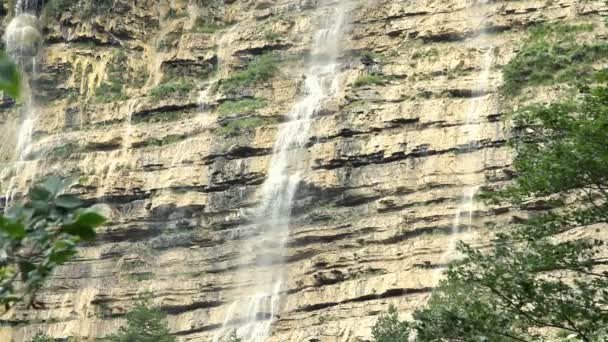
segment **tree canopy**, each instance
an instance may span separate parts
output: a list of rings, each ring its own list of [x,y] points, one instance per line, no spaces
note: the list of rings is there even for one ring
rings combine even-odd
[[[175,337],[171,335],[167,326],[166,315],[160,308],[152,306],[149,299],[143,299],[136,304],[126,315],[127,323],[120,328],[118,332],[107,337],[108,342],[176,342]]]

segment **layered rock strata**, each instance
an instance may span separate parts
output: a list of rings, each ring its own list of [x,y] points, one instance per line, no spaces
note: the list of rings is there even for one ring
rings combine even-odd
[[[1,341],[27,341],[40,330],[58,338],[73,336],[86,341],[109,334],[125,322],[123,316],[137,297],[148,291],[168,314],[171,331],[182,341],[210,341],[223,324],[231,303],[251,288],[248,275],[257,273],[255,259],[276,251],[247,249],[253,239],[248,212],[258,204],[260,187],[266,176],[276,133],[291,105],[302,96],[304,63],[319,14],[335,4],[308,0],[196,1],[117,0],[102,13],[87,13],[77,9],[46,16],[45,42],[34,83],[38,116],[29,153],[17,169],[11,162],[20,108],[7,99],[0,105],[2,178],[3,192],[13,176],[20,192],[47,173],[80,178],[77,191],[92,203],[103,203],[112,222],[101,229],[96,242],[83,246],[77,259],[58,270],[38,297],[43,309],[21,308],[2,318]],[[342,45],[339,95],[314,116],[305,161],[309,164],[292,211],[291,233],[284,255],[288,276],[281,311],[273,328],[272,341],[367,341],[378,314],[394,303],[405,315],[424,303],[448,259],[455,238],[487,244],[486,224],[511,220],[517,212],[474,204],[471,222],[463,218],[456,230],[453,222],[468,188],[498,186],[510,180],[511,152],[507,146],[509,100],[500,97],[501,69],[519,48],[529,26],[541,22],[593,22],[602,25],[603,1],[573,1],[360,0],[349,15],[350,25]],[[211,92],[208,86],[245,68],[252,59],[272,51],[282,59],[276,76],[233,93]],[[266,99],[265,107],[243,113],[218,113],[220,103],[244,97]],[[179,80],[191,86],[157,97],[153,89]],[[234,131],[224,129],[227,121],[255,119],[264,123]],[[373,71],[381,80],[362,85],[355,81]],[[522,96],[541,98],[550,93],[527,88]],[[123,85],[120,92],[103,93],[100,89],[118,82]],[[484,71],[484,58],[491,57],[489,68]],[[606,39],[599,28],[593,38]],[[479,115],[471,122],[472,109]]]

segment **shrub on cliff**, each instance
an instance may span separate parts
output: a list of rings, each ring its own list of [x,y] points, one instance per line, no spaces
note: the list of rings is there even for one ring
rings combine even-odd
[[[36,334],[31,341],[32,342],[55,342],[55,339],[46,334],[40,332]]]
[[[144,299],[136,304],[126,315],[127,323],[119,329],[117,333],[109,336],[104,340],[111,342],[175,342],[176,338],[170,334],[167,324],[166,315],[160,308],[151,306],[149,299]]]
[[[267,80],[273,77],[278,70],[279,57],[274,54],[269,53],[257,57],[243,70],[236,73],[221,81],[221,85],[220,86],[221,90],[228,92],[247,86],[256,84]]]
[[[380,317],[372,329],[373,342],[407,342],[410,334],[410,327],[408,322],[399,320],[397,309],[392,305],[388,308],[388,313],[381,315]]]
[[[432,295],[427,307],[417,311],[414,316],[417,338],[422,341],[533,341],[541,339],[548,334],[556,338],[568,336],[581,341],[605,341],[608,323],[608,273],[605,269],[606,259],[602,251],[605,243],[598,234],[608,222],[608,100],[608,86],[582,87],[575,98],[558,103],[526,107],[515,114],[516,133],[511,142],[516,152],[513,165],[517,176],[512,185],[503,190],[484,196],[492,202],[505,202],[515,206],[524,206],[541,198],[555,210],[535,215],[522,224],[504,227],[498,231],[493,248],[482,251],[462,242],[458,248],[465,258],[448,270],[446,279]],[[602,72],[596,80],[606,84],[608,74]]]
[[[183,96],[187,95],[194,89],[195,85],[191,80],[187,79],[179,79],[164,83],[156,86],[149,91],[149,96],[155,98],[165,98],[169,96]]]
[[[529,36],[513,59],[506,65],[503,71],[504,79],[504,84],[501,92],[506,95],[515,95],[526,86],[561,82],[584,81],[594,72],[593,64],[608,59],[608,44],[601,42],[586,42],[578,37],[581,33],[593,31],[593,25],[588,24],[570,25],[551,23],[530,27]]]

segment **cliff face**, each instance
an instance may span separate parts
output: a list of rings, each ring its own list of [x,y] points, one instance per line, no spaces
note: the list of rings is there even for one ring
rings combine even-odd
[[[286,273],[280,311],[273,325],[271,341],[367,341],[378,314],[394,303],[404,315],[423,303],[439,277],[440,269],[451,257],[455,239],[487,242],[485,224],[513,218],[508,208],[487,208],[469,198],[479,186],[497,186],[509,180],[510,151],[506,146],[508,101],[498,95],[502,69],[522,43],[529,25],[546,21],[601,23],[602,1],[577,1],[353,0],[341,44],[338,92],[313,116],[307,147],[300,157],[306,167],[292,207],[290,234],[284,249],[273,250],[272,241],[258,241],[248,228],[250,210],[258,205],[261,184],[266,178],[275,139],[285,114],[303,94],[303,73],[318,20],[340,1],[302,0],[213,1],[117,0],[112,4],[98,4],[91,9],[83,5],[45,15],[44,43],[33,80],[37,119],[31,144],[22,162],[14,163],[19,113],[25,110],[6,101],[0,106],[2,189],[24,191],[32,180],[52,173],[81,179],[77,190],[92,202],[102,203],[112,222],[101,230],[96,243],[84,246],[76,260],[58,270],[38,297],[43,309],[19,308],[4,320],[0,333],[1,341],[27,341],[40,330],[56,337],[76,336],[86,340],[107,335],[123,323],[122,315],[138,296],[148,291],[169,315],[170,329],[184,341],[211,341],[225,323],[238,325],[247,308],[231,304],[250,295],[255,281],[279,269]],[[272,51],[280,58],[278,74],[231,93],[209,86],[246,68],[253,59]],[[245,97],[261,102],[244,110],[218,106]],[[261,266],[254,261],[276,252],[284,255],[283,263]],[[528,89],[523,96],[545,98],[551,89]]]

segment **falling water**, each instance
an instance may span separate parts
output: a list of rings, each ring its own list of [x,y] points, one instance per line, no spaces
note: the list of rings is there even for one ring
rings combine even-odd
[[[473,89],[471,102],[466,114],[465,124],[461,135],[467,139],[465,147],[462,151],[465,161],[463,169],[463,173],[465,177],[469,177],[480,167],[481,161],[478,156],[472,155],[479,150],[479,141],[481,138],[481,118],[486,112],[489,107],[487,95],[490,78],[490,73],[493,61],[492,48],[487,38],[487,32],[482,32],[476,42],[475,48],[483,52],[483,57],[481,67],[481,71],[477,79]],[[461,232],[462,228],[469,229],[473,224],[473,214],[477,207],[475,201],[475,197],[480,187],[476,180],[466,180],[460,203],[453,222],[450,240],[448,247],[441,260],[443,262],[447,262],[454,257],[454,252],[456,248],[457,238],[458,233]],[[480,25],[484,20],[480,18]]]
[[[304,82],[305,95],[294,105],[288,115],[288,121],[279,128],[266,180],[262,187],[261,200],[255,214],[256,235],[250,249],[255,253],[256,275],[254,280],[256,287],[246,299],[233,303],[225,319],[223,330],[216,336],[215,341],[227,334],[230,323],[236,321],[241,323],[231,323],[237,330],[237,335],[245,341],[258,342],[264,341],[270,334],[272,324],[279,313],[281,298],[285,281],[284,269],[278,266],[284,262],[284,247],[289,234],[289,224],[293,200],[300,182],[308,167],[303,156],[308,139],[311,119],[324,103],[337,92],[339,85],[338,81],[339,67],[338,58],[340,41],[346,19],[347,1],[338,1],[319,18],[319,28],[314,34]],[[244,317],[237,319],[234,308],[241,308]]]
[[[39,27],[38,18],[34,15],[38,1],[29,0],[19,0],[15,6],[15,16],[7,26],[5,35],[6,49],[10,57],[20,68],[25,81],[22,91],[23,107],[21,108],[22,112],[22,120],[17,131],[17,142],[15,152],[15,158],[14,173],[9,182],[5,196],[5,208],[7,208],[10,201],[15,194],[16,190],[16,180],[17,174],[20,174],[26,157],[30,151],[33,131],[37,117],[37,113],[33,101],[32,91],[29,80],[36,78],[36,56],[40,47],[42,40]]]

